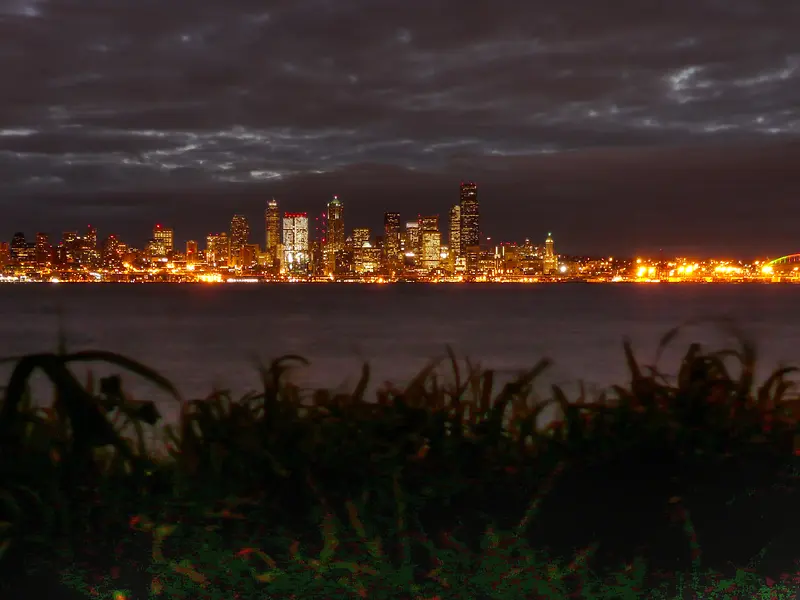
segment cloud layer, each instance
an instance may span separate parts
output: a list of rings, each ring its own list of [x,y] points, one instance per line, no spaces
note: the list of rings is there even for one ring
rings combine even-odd
[[[697,182],[707,165],[722,182],[731,168],[748,168],[764,147],[775,147],[778,162],[800,133],[800,4],[781,0],[620,0],[604,5],[592,1],[499,0],[484,5],[456,0],[403,1],[397,0],[117,0],[0,0],[0,209],[25,223],[54,207],[102,220],[109,204],[143,220],[160,218],[152,206],[155,197],[164,211],[187,211],[198,189],[226,199],[242,194],[245,210],[259,211],[264,195],[280,190],[290,202],[323,204],[333,187],[356,186],[355,204],[377,214],[385,209],[418,210],[429,198],[438,210],[453,199],[434,195],[448,180],[457,187],[458,178],[483,174],[485,194],[497,196],[496,235],[521,235],[521,228],[504,230],[500,212],[526,209],[533,196],[585,211],[592,205],[592,187],[624,189],[624,173],[643,153],[655,162],[684,155],[658,150],[672,147],[709,149],[681,159]],[[799,178],[788,171],[777,181],[772,164],[761,164],[752,184],[783,210],[784,194],[800,194]],[[573,228],[587,247],[610,243],[573,214],[567,223],[554,208],[549,219]],[[623,214],[645,200],[611,196],[610,214]],[[379,198],[394,195],[385,188],[405,179],[407,196],[386,207]],[[617,175],[617,183],[598,184],[593,173],[602,167]],[[710,214],[729,206],[730,199],[707,197]],[[688,238],[674,239],[667,228],[668,244],[700,243]],[[186,227],[209,228],[211,224],[196,219]],[[523,180],[530,186],[523,195],[513,183]]]

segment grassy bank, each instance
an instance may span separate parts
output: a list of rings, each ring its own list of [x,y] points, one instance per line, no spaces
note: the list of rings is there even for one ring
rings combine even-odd
[[[262,389],[237,400],[219,392],[203,400],[187,401],[157,372],[118,355],[100,352],[56,353],[16,358],[0,410],[0,598],[123,598],[468,598],[793,597],[800,581],[798,530],[795,502],[800,483],[797,401],[789,369],[779,369],[765,381],[755,382],[755,347],[739,336],[739,347],[719,353],[691,345],[671,379],[637,361],[630,344],[622,345],[631,380],[595,398],[569,398],[555,385],[545,395],[533,393],[537,379],[550,363],[543,360],[509,384],[494,386],[494,374],[453,357],[425,369],[404,388],[383,388],[374,399],[365,399],[369,367],[352,393],[314,392],[310,406],[286,378],[286,370],[305,361],[286,356],[261,369]],[[180,422],[164,427],[154,403],[130,399],[124,392],[123,377],[144,376],[181,404]],[[38,409],[28,393],[31,374],[41,370],[55,384],[52,406]],[[100,361],[118,366],[121,376],[79,382],[73,367]],[[541,412],[554,404],[560,416],[545,427],[537,425]],[[150,432],[163,440],[160,453],[148,449],[143,441]]]

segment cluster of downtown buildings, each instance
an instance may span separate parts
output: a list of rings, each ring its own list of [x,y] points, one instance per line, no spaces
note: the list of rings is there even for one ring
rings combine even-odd
[[[685,259],[656,260],[557,256],[552,235],[548,235],[541,246],[530,242],[493,244],[490,238],[482,238],[477,184],[461,182],[459,202],[451,208],[444,224],[436,214],[402,222],[400,212],[385,212],[382,231],[376,236],[367,228],[345,229],[345,204],[335,195],[312,221],[307,213],[281,212],[277,200],[268,201],[264,215],[263,245],[253,241],[254,234],[246,217],[234,214],[227,232],[209,234],[202,249],[197,240],[187,240],[184,252],[176,248],[173,228],[157,224],[150,239],[142,250],[128,246],[114,234],[99,240],[97,230],[89,225],[84,232],[66,231],[55,245],[46,233],[37,233],[34,241],[28,241],[23,231],[15,234],[10,242],[0,242],[0,281],[237,282],[279,281],[469,281],[526,282],[571,280],[652,282],[657,281],[800,281],[800,254],[770,262],[749,262],[717,260],[693,261]]]
[[[202,249],[196,240],[188,240],[182,253],[175,248],[173,228],[158,224],[154,227],[152,237],[143,249],[132,248],[112,234],[99,241],[97,230],[90,225],[85,232],[65,231],[60,241],[54,245],[45,233],[37,233],[35,241],[28,241],[23,232],[16,233],[10,243],[0,243],[0,263],[4,279],[52,281],[180,281],[277,280],[281,281],[334,280],[392,281],[406,279],[430,281],[471,280],[486,281],[507,270],[521,277],[556,275],[567,269],[558,262],[552,237],[548,236],[543,247],[534,245],[527,239],[523,245],[509,244],[494,247],[481,238],[478,188],[474,182],[461,182],[459,202],[451,208],[443,233],[439,215],[419,216],[416,220],[402,222],[400,212],[385,212],[383,231],[376,236],[367,228],[345,229],[345,206],[338,196],[333,196],[322,213],[311,221],[307,213],[281,212],[277,200],[268,201],[264,217],[264,244],[254,243],[250,224],[243,215],[233,215],[229,231],[209,234]]]

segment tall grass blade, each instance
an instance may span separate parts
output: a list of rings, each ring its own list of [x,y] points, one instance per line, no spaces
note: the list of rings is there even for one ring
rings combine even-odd
[[[127,357],[111,352],[90,350],[77,352],[65,355],[63,359],[65,363],[76,362],[104,362],[121,367],[146,379],[171,395],[177,401],[181,400],[179,393],[173,384],[165,377],[153,369]]]

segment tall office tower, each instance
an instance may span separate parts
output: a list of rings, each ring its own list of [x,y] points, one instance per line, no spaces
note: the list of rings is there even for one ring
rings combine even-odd
[[[477,192],[477,185],[472,182],[462,182],[460,188],[460,235],[461,255],[467,255],[466,248],[480,245],[480,230],[479,207]]]
[[[439,231],[423,230],[421,236],[421,263],[424,270],[431,271],[437,269],[440,263],[441,243],[441,235]]]
[[[272,263],[278,261],[278,248],[281,243],[281,219],[277,201],[273,198],[268,204],[265,214],[265,228],[266,232],[265,247],[265,251]]]
[[[242,266],[243,253],[244,247],[248,244],[250,229],[246,218],[242,215],[233,215],[231,223],[230,236],[230,250],[229,261],[231,266]]]
[[[13,235],[10,247],[11,259],[13,262],[18,263],[23,262],[27,257],[27,244],[25,236],[23,232],[17,232]]]
[[[419,221],[411,221],[406,223],[405,228],[405,252],[412,252],[416,255],[420,250],[420,243],[421,239],[420,232]]]
[[[357,249],[365,247],[365,245],[370,243],[371,233],[369,228],[354,228],[352,236],[353,248]]]
[[[227,233],[223,232],[218,234],[211,234],[207,236],[206,245],[206,262],[209,267],[215,268],[228,266],[230,254],[230,246]]]
[[[449,214],[449,247],[452,258],[457,258],[461,256],[461,207],[457,204],[452,207]]]
[[[97,234],[97,229],[91,225],[87,225],[86,233],[82,236],[80,244],[81,264],[93,268],[98,267],[100,262],[100,254],[98,249]]]
[[[80,245],[81,243],[81,239],[76,231],[68,231],[63,233],[62,237],[63,253],[63,264],[69,266],[79,263],[81,251]]]
[[[421,233],[428,232],[439,232],[439,220],[438,215],[419,217],[419,228]]]
[[[241,264],[243,269],[251,269],[257,266],[257,262],[259,251],[259,244],[246,244],[242,250],[242,262]]]
[[[401,232],[400,229],[400,214],[392,212],[384,214],[384,237],[382,249],[383,259],[385,267],[390,271],[394,271],[398,268],[400,253]]]
[[[307,213],[287,213],[283,217],[283,264],[287,271],[299,274],[306,274],[308,270],[309,250],[308,227],[308,218]]]
[[[431,216],[420,216],[418,220],[419,226],[419,253],[421,260],[421,265],[424,269],[429,271],[435,269],[439,266],[441,239],[438,215]]]
[[[97,250],[98,245],[97,240],[97,229],[91,225],[88,225],[87,228],[86,233],[84,236],[84,243],[86,250],[90,252]]]
[[[545,242],[545,254],[543,262],[543,270],[544,274],[551,274],[557,271],[558,265],[558,258],[554,251],[554,241],[550,232]]]
[[[35,260],[38,268],[46,267],[52,264],[51,247],[47,234],[43,233],[37,233],[35,247]]]
[[[158,224],[154,227],[152,238],[154,242],[153,248],[156,256],[163,257],[167,257],[172,255],[174,250],[174,233],[172,228],[164,227],[160,224]]]
[[[193,240],[186,241],[186,251],[185,255],[187,264],[193,264],[198,262],[198,245],[197,241]]]
[[[123,260],[122,259],[121,245],[115,235],[109,235],[103,242],[101,245],[100,257],[102,267],[106,269],[117,269],[122,267]]]
[[[334,196],[327,206],[327,228],[326,243],[329,249],[335,252],[343,250],[345,243],[345,234],[343,218],[343,205],[338,196]]]
[[[338,196],[334,195],[333,198],[327,205],[325,221],[325,235],[322,241],[322,250],[325,274],[331,275],[336,271],[337,259],[341,257],[346,245],[344,224],[343,217],[343,205]]]

